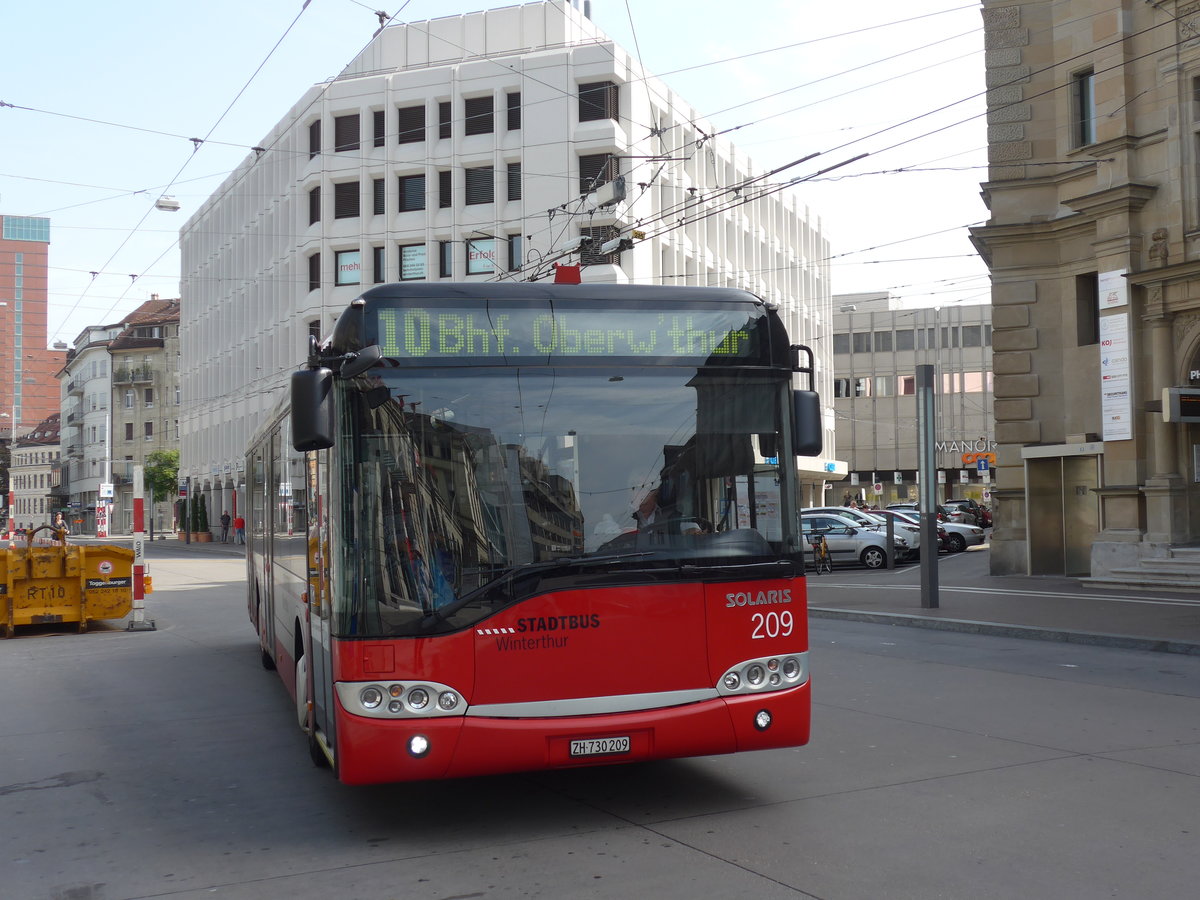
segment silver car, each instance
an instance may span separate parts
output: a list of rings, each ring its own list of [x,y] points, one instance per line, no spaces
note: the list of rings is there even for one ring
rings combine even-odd
[[[860,523],[846,517],[805,510],[801,514],[802,532],[806,543],[818,535],[824,535],[833,563],[860,563],[869,569],[877,569],[886,565],[886,534],[880,531],[859,527]],[[908,553],[908,542],[904,537],[894,535],[894,554],[897,559],[901,559]]]
[[[850,507],[826,506],[828,507],[815,507],[803,510],[803,514],[816,513],[839,516],[851,519],[859,523],[859,527],[875,530],[886,531],[887,525],[885,516],[887,511],[861,509]],[[898,554],[897,559],[906,559],[918,555],[920,548],[920,528],[912,528],[910,524],[897,522],[893,530],[894,535],[901,535],[907,542],[907,551],[903,554]]]

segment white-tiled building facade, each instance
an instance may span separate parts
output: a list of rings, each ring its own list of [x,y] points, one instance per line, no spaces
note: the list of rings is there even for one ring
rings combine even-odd
[[[825,458],[805,461],[814,485],[833,462],[832,368],[827,341],[814,341],[832,323],[827,243],[819,224],[782,183],[768,180],[735,147],[707,136],[698,112],[656,79],[644,77],[636,62],[579,11],[562,2],[544,2],[386,28],[334,81],[312,87],[182,229],[182,358],[181,473],[208,495],[209,508],[240,506],[244,446],[249,435],[306,356],[309,333],[324,332],[353,298],[370,284],[404,279],[462,281],[552,277],[551,262],[580,263],[561,251],[568,239],[594,235],[593,251],[584,255],[583,281],[743,287],[782,307],[791,338],[826,354],[818,357],[819,389],[827,403]],[[602,258],[595,249],[616,236],[633,239],[633,248]],[[605,206],[602,187],[624,177],[625,199]]]

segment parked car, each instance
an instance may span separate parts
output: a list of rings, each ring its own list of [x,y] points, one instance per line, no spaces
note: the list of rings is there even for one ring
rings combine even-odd
[[[985,537],[984,529],[978,526],[949,522],[940,523],[947,533],[947,549],[951,552],[962,552],[969,546],[975,546],[984,543]]]
[[[980,506],[974,499],[967,498],[963,499],[947,499],[942,505],[950,509],[961,509],[964,514],[964,521],[968,524],[978,525],[982,526],[982,521],[983,517]]]
[[[982,527],[965,523],[961,520],[965,515],[964,510],[943,506],[938,506],[938,526],[944,532],[940,537],[942,543],[940,548],[952,552],[961,552],[969,546],[983,544],[985,536]],[[919,510],[917,504],[908,503],[890,504],[887,510],[910,515],[919,522]]]
[[[886,534],[878,530],[860,527],[858,521],[842,516],[804,510],[801,515],[802,533],[807,544],[812,536],[824,535],[834,564],[859,563],[870,569],[877,569],[886,565]],[[908,541],[903,537],[894,534],[894,551],[896,558],[902,558],[908,551]]]
[[[904,512],[891,509],[883,509],[881,510],[865,510],[864,512],[873,517],[883,519],[884,523],[882,527],[886,532],[886,523],[889,518],[893,520],[893,533],[904,536],[909,541],[910,557],[919,556],[921,545],[921,532],[919,519]]]

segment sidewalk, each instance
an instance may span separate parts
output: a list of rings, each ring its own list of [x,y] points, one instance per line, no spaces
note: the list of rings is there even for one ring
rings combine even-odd
[[[1176,592],[1107,591],[1082,586],[1079,579],[1062,577],[1000,576],[990,575],[987,544],[964,553],[939,557],[937,608],[923,608],[920,565],[892,571],[869,572],[859,569],[837,569],[830,575],[808,577],[808,594],[811,617],[861,621],[944,630],[1200,655],[1200,597]]]

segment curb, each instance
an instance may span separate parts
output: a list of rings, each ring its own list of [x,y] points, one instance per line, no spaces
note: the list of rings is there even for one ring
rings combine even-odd
[[[1124,649],[1200,656],[1200,643],[1102,633],[974,621],[892,613],[867,612],[831,608],[809,607],[809,618],[817,618],[919,628],[932,630],[1080,644]]]

